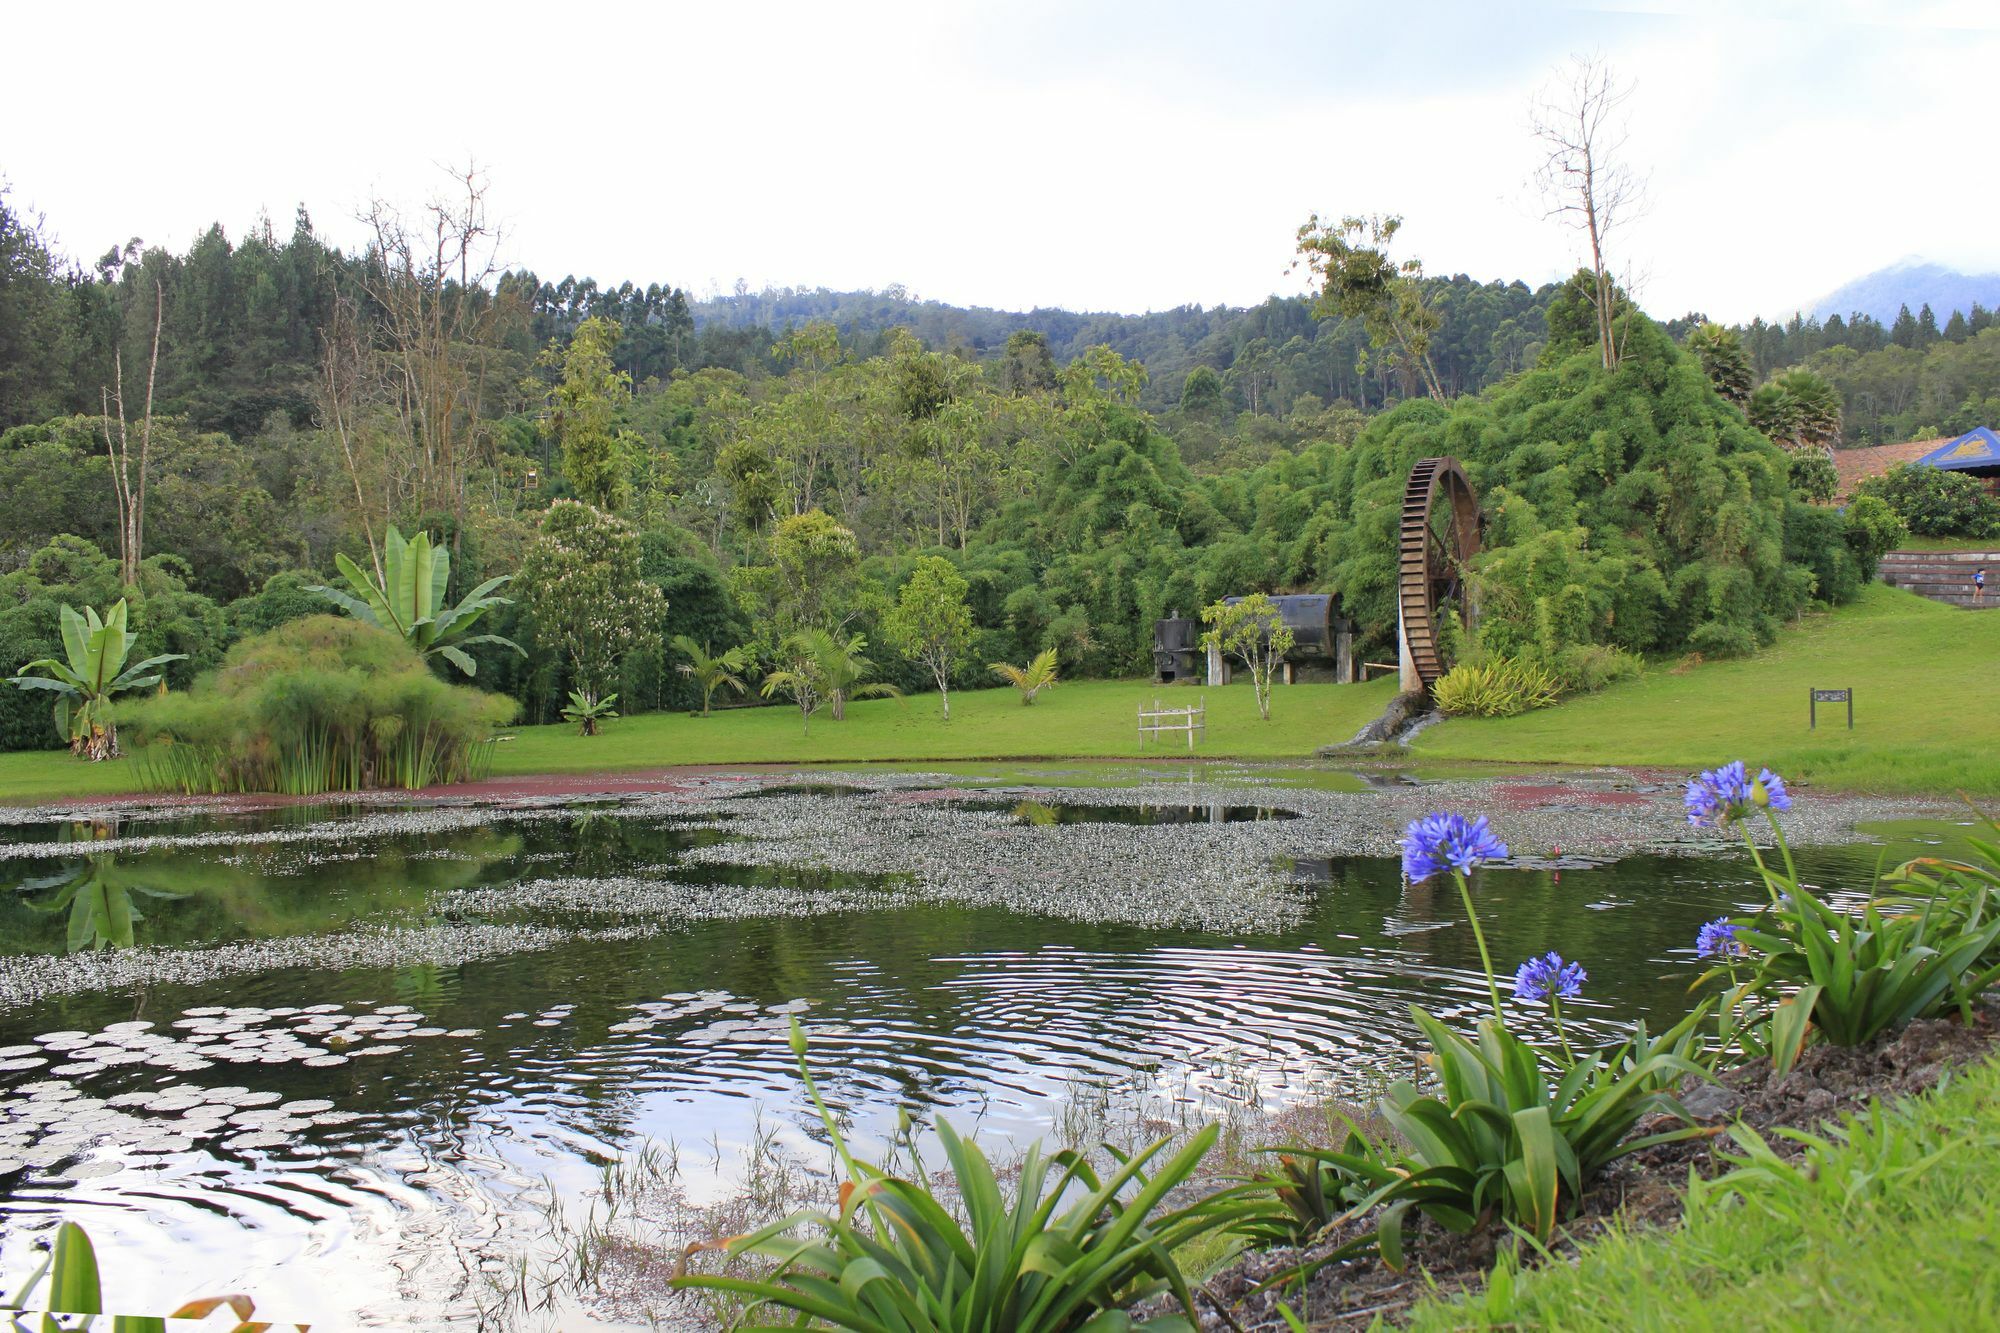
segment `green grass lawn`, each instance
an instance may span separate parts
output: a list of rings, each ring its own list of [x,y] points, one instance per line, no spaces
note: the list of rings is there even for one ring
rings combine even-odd
[[[515,740],[502,744],[494,771],[502,775],[691,764],[788,763],[1187,755],[1185,738],[1175,733],[1140,747],[1135,713],[1141,702],[1181,708],[1207,699],[1207,729],[1194,754],[1212,758],[1306,758],[1319,746],[1347,738],[1380,712],[1395,692],[1390,681],[1355,686],[1306,685],[1274,688],[1271,722],[1259,720],[1247,680],[1221,689],[1163,688],[1144,682],[1085,681],[1063,684],[1025,708],[1010,688],[954,693],[950,723],[941,720],[936,695],[850,703],[844,722],[820,712],[805,735],[796,708],[731,709],[706,719],[680,714],[650,714],[613,722],[599,737],[583,738],[567,725],[521,728]]]
[[[1526,1273],[1503,1273],[1479,1293],[1418,1306],[1408,1326],[1417,1333],[1472,1329],[1646,1330],[1967,1329],[1992,1326],[2000,1301],[2000,1267],[1993,1263],[1993,1237],[2000,1234],[2000,1196],[1990,1187],[2000,1170],[2000,1065],[1969,1068],[1938,1092],[1882,1112],[1845,1140],[1811,1152],[1810,1170],[1773,1169],[1745,1182],[1738,1196],[1712,1190],[1692,1195],[1684,1225],[1664,1233],[1617,1232],[1585,1247],[1578,1259]]]
[[[1505,719],[1459,719],[1435,726],[1417,738],[1416,752],[1426,759],[1650,765],[1694,770],[1736,758],[1769,766],[1790,778],[1874,792],[2000,793],[2000,612],[1970,612],[1944,606],[1880,585],[1871,585],[1854,605],[1806,619],[1754,658],[1682,668],[1655,665],[1643,678],[1542,711]],[[1808,731],[1808,690],[1851,686],[1855,692],[1856,730],[1846,731],[1844,707],[1821,705],[1818,730]]]
[[[654,713],[611,721],[597,737],[581,737],[569,724],[518,728],[496,751],[495,776],[584,772],[704,764],[811,764],[874,761],[940,761],[1187,756],[1185,739],[1174,733],[1140,746],[1135,712],[1142,702],[1181,707],[1207,699],[1207,729],[1193,754],[1201,758],[1305,759],[1320,745],[1347,739],[1382,710],[1395,691],[1392,680],[1353,686],[1300,685],[1275,687],[1271,722],[1259,720],[1248,680],[1221,689],[1163,688],[1144,682],[1087,681],[1064,683],[1025,708],[1010,688],[954,693],[950,723],[941,720],[936,695],[851,703],[842,722],[821,711],[806,735],[794,707],[725,709],[706,719],[678,713]],[[21,802],[132,791],[136,782],[128,760],[89,766],[59,752],[0,754],[0,801]]]
[[[1913,534],[1905,537],[1896,549],[1901,551],[1920,552],[1949,552],[1968,551],[1985,552],[2000,550],[2000,540],[1991,538],[1935,537],[1918,536]]]
[[[1873,584],[1854,605],[1803,620],[1755,658],[1689,666],[1657,664],[1641,679],[1515,719],[1453,719],[1420,735],[1414,757],[1435,770],[1463,762],[1640,765],[1692,770],[1739,757],[1803,781],[1863,791],[2000,794],[2000,612],[1965,612]],[[1277,687],[1271,723],[1258,720],[1248,683],[1208,691],[1131,681],[1065,683],[1027,708],[1006,688],[958,693],[951,723],[940,721],[935,695],[852,704],[842,723],[821,712],[805,736],[795,710],[783,707],[729,709],[706,719],[675,713],[621,718],[590,739],[563,725],[520,728],[497,752],[496,776],[584,772],[699,764],[799,764],[1101,758],[1186,755],[1179,737],[1139,747],[1134,713],[1142,701],[1189,704],[1206,694],[1210,725],[1197,755],[1213,758],[1304,759],[1320,746],[1348,738],[1387,704],[1395,684],[1385,678],[1365,685]],[[47,752],[0,754],[0,801],[18,802],[106,794],[135,789],[129,763],[87,765]],[[1808,689],[1847,686],[1856,690],[1856,729],[1850,734],[1839,706],[1822,706],[1819,730],[1807,730]]]

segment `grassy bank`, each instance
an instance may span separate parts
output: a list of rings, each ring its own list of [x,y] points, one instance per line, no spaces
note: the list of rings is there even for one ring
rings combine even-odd
[[[1734,1191],[1705,1188],[1693,1192],[1683,1226],[1665,1233],[1616,1232],[1585,1247],[1578,1259],[1526,1273],[1504,1273],[1483,1292],[1418,1307],[1409,1326],[1424,1333],[1480,1328],[1590,1330],[1965,1329],[1990,1326],[2000,1299],[2000,1272],[1991,1261],[1992,1236],[2000,1233],[2000,1198],[1988,1186],[2000,1170],[2000,1065],[1970,1067],[1937,1092],[1882,1112],[1841,1141],[1812,1151],[1809,1170],[1775,1169],[1754,1173]]]
[[[1513,718],[1453,720],[1422,734],[1415,749],[1424,758],[1643,765],[1696,769],[1733,756],[1768,765],[1790,777],[1858,790],[2000,794],[2000,700],[1994,693],[2000,653],[2000,613],[1974,613],[1940,605],[1875,584],[1851,607],[1805,619],[1755,658],[1685,667],[1655,667],[1642,678],[1550,709]],[[1846,731],[1844,707],[1821,705],[1818,730],[1808,730],[1808,692],[1813,687],[1855,689],[1855,730]]]
[[[607,771],[695,764],[910,762],[1023,758],[1113,758],[1188,754],[1184,738],[1174,733],[1140,746],[1135,715],[1139,705],[1157,699],[1171,707],[1207,702],[1207,730],[1194,753],[1203,758],[1305,759],[1320,745],[1346,739],[1381,711],[1395,691],[1387,678],[1364,685],[1277,687],[1270,722],[1259,719],[1247,681],[1219,689],[1164,689],[1146,682],[1086,681],[1063,684],[1025,708],[1008,688],[953,694],[951,722],[941,721],[936,695],[850,704],[843,722],[819,713],[806,735],[795,708],[738,708],[704,718],[675,713],[646,714],[612,721],[597,737],[583,738],[568,724],[520,728],[496,752],[494,776]],[[130,760],[89,766],[58,752],[0,754],[0,801],[21,802],[123,792],[137,787]]]

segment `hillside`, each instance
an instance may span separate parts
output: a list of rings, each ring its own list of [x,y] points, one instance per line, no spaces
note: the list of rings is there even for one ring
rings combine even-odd
[[[1848,608],[1805,618],[1784,632],[1775,645],[1751,657],[1696,666],[1656,666],[1645,677],[1550,709],[1506,719],[1449,721],[1422,734],[1415,747],[1423,758],[1659,766],[1691,772],[1733,759],[1768,765],[1792,780],[1871,790],[2000,794],[2000,713],[1978,692],[2000,650],[2000,617],[1957,611],[1877,583]],[[1856,729],[1846,731],[1844,710],[1821,706],[1818,729],[1808,729],[1808,691],[1814,688],[1854,688]]]
[[[1970,274],[1912,257],[1848,282],[1811,304],[1805,312],[1822,321],[1835,315],[1846,318],[1858,311],[1886,324],[1891,323],[1904,305],[1914,312],[1929,304],[1940,323],[1952,310],[1969,311],[1975,303],[1990,309],[2000,305],[2000,273]]]

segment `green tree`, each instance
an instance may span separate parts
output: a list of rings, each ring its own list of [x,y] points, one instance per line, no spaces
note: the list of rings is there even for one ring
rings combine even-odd
[[[1690,331],[1686,344],[1719,394],[1741,408],[1748,404],[1754,384],[1754,374],[1739,337],[1726,326],[1704,321]]]
[[[622,331],[620,325],[607,317],[592,317],[578,326],[567,348],[559,348],[553,339],[536,364],[558,371],[559,379],[544,391],[543,429],[560,444],[563,475],[581,501],[612,514],[621,510],[630,499],[633,455],[644,443],[630,432],[617,429],[617,417],[632,402],[631,376],[616,367],[612,356]]]
[[[1431,399],[1445,398],[1430,345],[1442,322],[1423,283],[1421,260],[1393,261],[1387,252],[1403,222],[1398,216],[1344,217],[1337,223],[1323,222],[1316,213],[1298,230],[1297,249],[1319,288],[1313,314],[1320,318],[1335,316],[1362,320],[1373,346],[1386,352],[1393,367],[1420,384]]]
[[[1896,346],[1906,348],[1915,348],[1918,341],[1918,322],[1905,302],[1900,307],[1890,329],[1890,341]]]
[[[809,737],[811,716],[822,706],[830,706],[836,721],[844,719],[844,705],[849,699],[901,696],[894,684],[867,681],[875,666],[865,655],[866,639],[859,635],[844,639],[821,629],[807,629],[787,636],[780,644],[775,668],[765,676],[760,692],[767,698],[781,694],[791,699],[800,710],[805,732]]]
[[[835,721],[844,721],[846,703],[853,699],[901,697],[902,691],[892,683],[869,680],[876,672],[875,662],[866,655],[867,640],[858,634],[845,638],[822,631],[810,631],[807,636],[823,682],[825,698]]]
[[[770,552],[779,587],[781,621],[796,628],[834,630],[844,623],[851,611],[851,600],[859,572],[860,550],[853,531],[818,509],[780,519],[771,536]]]
[[[1251,675],[1261,719],[1269,721],[1271,688],[1274,675],[1295,642],[1295,635],[1267,594],[1257,593],[1229,602],[1217,602],[1203,609],[1202,618],[1209,628],[1201,638],[1204,645],[1241,659]]]
[[[640,535],[616,517],[579,501],[559,499],[550,506],[524,559],[517,583],[537,641],[558,651],[574,688],[600,697],[609,693],[623,656],[657,631],[667,608],[658,588],[642,576]]]
[[[883,627],[892,643],[907,657],[927,667],[939,687],[943,720],[950,721],[949,689],[952,670],[971,642],[973,620],[965,599],[969,585],[948,560],[934,556],[922,558],[904,585]]]

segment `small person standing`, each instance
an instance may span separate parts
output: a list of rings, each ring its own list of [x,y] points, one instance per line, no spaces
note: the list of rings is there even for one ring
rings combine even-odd
[[[1975,603],[1983,601],[1983,597],[1986,577],[1986,571],[1984,567],[1980,567],[1976,571],[1973,579]]]

